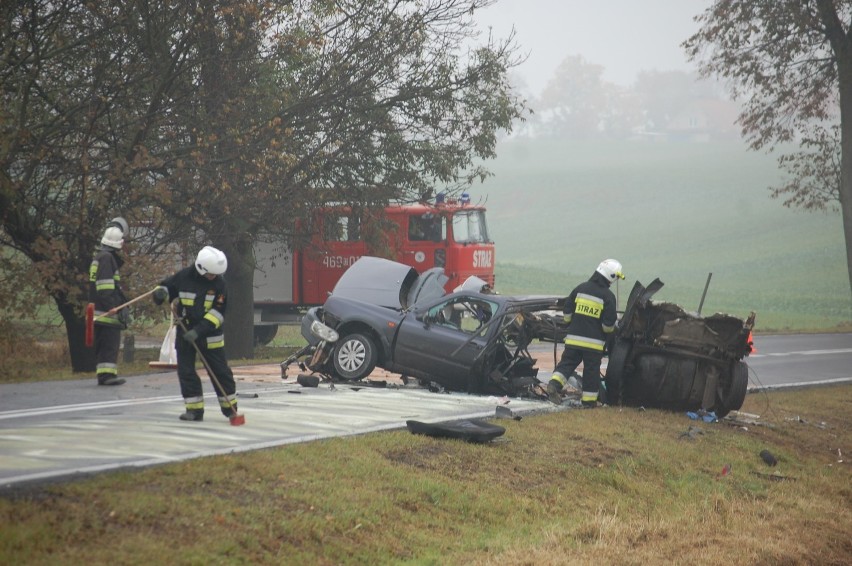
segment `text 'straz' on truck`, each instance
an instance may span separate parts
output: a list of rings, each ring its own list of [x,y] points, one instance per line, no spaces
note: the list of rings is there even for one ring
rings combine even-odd
[[[357,213],[347,206],[327,207],[317,211],[305,226],[309,234],[309,243],[301,249],[286,249],[276,243],[258,243],[255,247],[257,266],[254,278],[254,328],[256,344],[267,344],[274,338],[279,324],[297,324],[307,308],[323,304],[346,269],[359,258],[366,255],[381,256],[410,266],[421,272],[433,267],[442,267],[449,278],[445,288],[450,292],[471,276],[479,277],[494,288],[495,249],[487,228],[485,206],[471,203],[466,192],[458,199],[443,198],[439,193],[434,202],[385,206],[378,221],[376,210]],[[387,226],[379,238],[381,249],[375,249],[376,238],[365,237],[369,232],[371,224]]]

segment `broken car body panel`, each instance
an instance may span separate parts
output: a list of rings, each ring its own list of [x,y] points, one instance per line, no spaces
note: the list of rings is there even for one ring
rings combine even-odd
[[[345,272],[334,288],[330,296],[360,301],[394,309],[408,309],[419,301],[442,296],[445,292],[444,286],[448,280],[441,268],[431,268],[421,275],[413,268],[387,259],[365,256],[358,260]]]
[[[721,312],[705,318],[685,311],[680,306],[665,302],[654,303],[650,298],[664,285],[657,279],[646,288],[639,281],[634,285],[611,348],[605,381],[611,402],[618,401],[626,405],[692,411],[704,409],[721,417],[742,406],[748,386],[748,367],[743,360],[751,351],[750,337],[755,317],[753,312],[746,321]]]

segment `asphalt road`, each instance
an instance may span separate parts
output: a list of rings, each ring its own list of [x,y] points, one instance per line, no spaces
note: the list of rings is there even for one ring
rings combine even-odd
[[[566,410],[544,401],[477,396],[457,393],[434,393],[419,387],[391,383],[388,388],[322,384],[315,388],[303,388],[292,378],[282,382],[278,366],[233,367],[237,383],[239,410],[247,422],[235,427],[220,412],[209,382],[205,383],[206,419],[200,423],[185,423],[176,418],[184,411],[175,372],[128,377],[125,386],[99,387],[93,377],[84,380],[0,385],[0,490],[34,482],[72,478],[114,469],[141,467],[206,456],[241,452],[288,444],[406,427],[406,420],[429,422],[494,417],[498,406],[504,406],[518,416],[535,411]]]
[[[120,468],[135,468],[212,455],[233,453],[319,439],[403,428],[407,419],[428,422],[494,417],[497,406],[508,408],[517,416],[533,413],[571,410],[571,405],[556,406],[544,401],[429,392],[421,387],[405,386],[388,375],[387,387],[329,386],[302,388],[292,378],[282,381],[277,364],[262,366],[234,367],[240,412],[247,418],[244,426],[233,426],[220,414],[208,383],[204,423],[183,423],[176,418],[183,410],[175,371],[141,376],[129,376],[126,385],[115,387],[96,387],[94,377],[72,381],[0,385],[0,490],[35,482],[67,479]],[[757,337],[757,353],[749,357],[751,389],[852,381],[852,334]],[[539,362],[541,380],[548,380],[551,362]],[[545,361],[552,355],[552,345],[540,347]]]
[[[750,371],[750,383],[751,389],[763,387],[770,388],[797,386],[803,384],[829,383],[852,380],[852,334],[824,334],[777,336],[759,336],[755,338],[755,346],[758,351],[747,358]]]

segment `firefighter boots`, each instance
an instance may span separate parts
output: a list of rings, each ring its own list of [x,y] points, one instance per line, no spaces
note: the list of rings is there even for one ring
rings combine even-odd
[[[203,421],[204,409],[187,409],[185,413],[180,415],[179,419],[183,421],[193,421],[198,422]]]
[[[229,419],[237,414],[237,403],[233,403],[233,406],[222,406],[221,409],[222,414]]]
[[[548,382],[547,389],[548,399],[553,403],[558,405],[562,405],[562,398],[561,394],[562,384],[557,380],[553,379]]]
[[[127,381],[123,378],[119,377],[112,375],[105,377],[98,377],[98,385],[105,386],[122,385]]]

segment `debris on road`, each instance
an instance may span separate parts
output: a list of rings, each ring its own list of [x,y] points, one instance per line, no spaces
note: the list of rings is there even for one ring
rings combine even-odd
[[[501,405],[497,405],[495,409],[495,416],[498,418],[510,419],[520,421],[522,417],[514,414],[512,410],[507,407]]]
[[[319,376],[303,374],[299,374],[297,377],[297,383],[303,387],[308,387],[315,388],[319,386],[320,380]]]
[[[785,476],[777,472],[769,473],[754,471],[750,472],[755,475],[771,481],[795,480],[796,478],[788,476]]]
[[[687,431],[680,434],[678,439],[685,439],[691,441],[697,439],[699,435],[705,434],[701,428],[693,426],[690,426]]]

